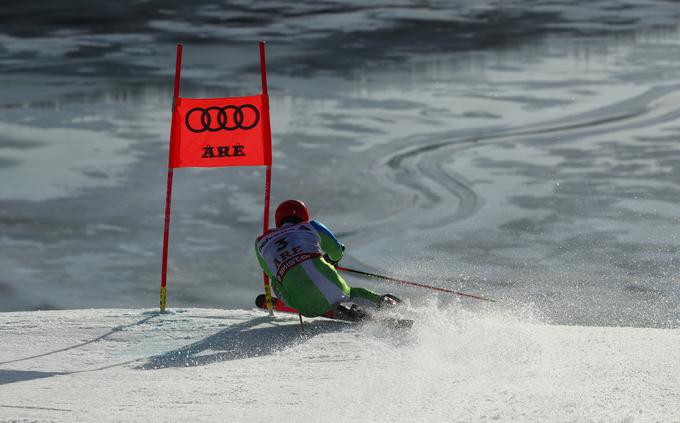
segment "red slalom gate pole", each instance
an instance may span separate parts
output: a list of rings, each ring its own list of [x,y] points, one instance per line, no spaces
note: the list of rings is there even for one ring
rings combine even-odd
[[[267,233],[269,229],[270,194],[271,190],[271,165],[266,166],[265,187],[265,198],[264,205],[263,228],[263,234]],[[266,101],[267,114],[269,109],[266,69],[265,46],[264,41],[260,41],[259,45],[262,93]],[[269,280],[265,272],[263,272],[263,279],[266,301],[266,305],[270,316],[273,316],[273,308],[271,290]],[[271,133],[268,134],[270,141],[271,139]]]
[[[160,313],[165,312],[166,306],[167,265],[168,261],[168,253],[169,235],[171,216],[171,203],[173,175],[173,169],[170,165],[173,153],[172,142],[170,142],[167,181],[164,233],[163,241],[162,264],[160,300]],[[177,47],[175,76],[172,111],[174,112],[176,101],[179,96],[182,53],[183,45],[178,43]]]
[[[340,266],[337,266],[336,269],[341,271],[358,274],[360,275],[374,278],[384,280],[395,283],[419,287],[466,297],[492,302],[497,302],[493,299],[479,296],[432,286],[410,281],[403,280],[386,276],[376,274],[352,269]]]

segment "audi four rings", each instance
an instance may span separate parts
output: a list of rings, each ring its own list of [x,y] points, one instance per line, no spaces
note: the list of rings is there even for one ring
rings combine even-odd
[[[261,117],[258,108],[251,104],[246,104],[239,106],[229,105],[222,107],[213,106],[206,108],[197,107],[189,110],[186,115],[185,122],[188,129],[193,132],[200,133],[206,131],[213,132],[217,132],[221,130],[232,131],[237,129],[250,130],[257,126]]]

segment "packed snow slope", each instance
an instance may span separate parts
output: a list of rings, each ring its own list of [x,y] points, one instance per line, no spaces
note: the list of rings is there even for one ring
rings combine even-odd
[[[680,329],[560,326],[544,324],[527,310],[508,312],[490,306],[472,313],[454,305],[432,303],[406,307],[399,313],[417,319],[413,329],[403,332],[389,331],[378,325],[359,326],[322,319],[307,319],[308,336],[300,337],[296,315],[269,316],[258,310],[176,309],[167,314],[138,310],[110,309],[0,313],[0,421],[99,421],[202,421],[253,422],[273,419],[289,422],[354,422],[535,421],[680,422],[680,364],[676,358],[680,345]]]

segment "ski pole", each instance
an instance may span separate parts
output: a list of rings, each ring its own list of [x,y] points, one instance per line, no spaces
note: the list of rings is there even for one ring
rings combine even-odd
[[[336,269],[342,271],[352,273],[383,280],[395,283],[414,286],[462,296],[490,302],[497,302],[493,299],[479,296],[437,287],[410,281],[403,280],[391,277],[376,274],[352,269],[340,266],[336,266]]]

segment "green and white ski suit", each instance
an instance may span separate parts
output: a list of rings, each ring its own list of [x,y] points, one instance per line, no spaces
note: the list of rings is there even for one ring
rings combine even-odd
[[[321,316],[341,302],[362,299],[378,304],[381,300],[381,296],[367,289],[349,287],[333,266],[322,257],[325,252],[332,261],[339,261],[343,254],[343,247],[330,230],[316,220],[297,224],[286,224],[258,238],[254,244],[260,265],[271,281],[276,295],[288,305],[298,310],[303,316],[310,317]]]

